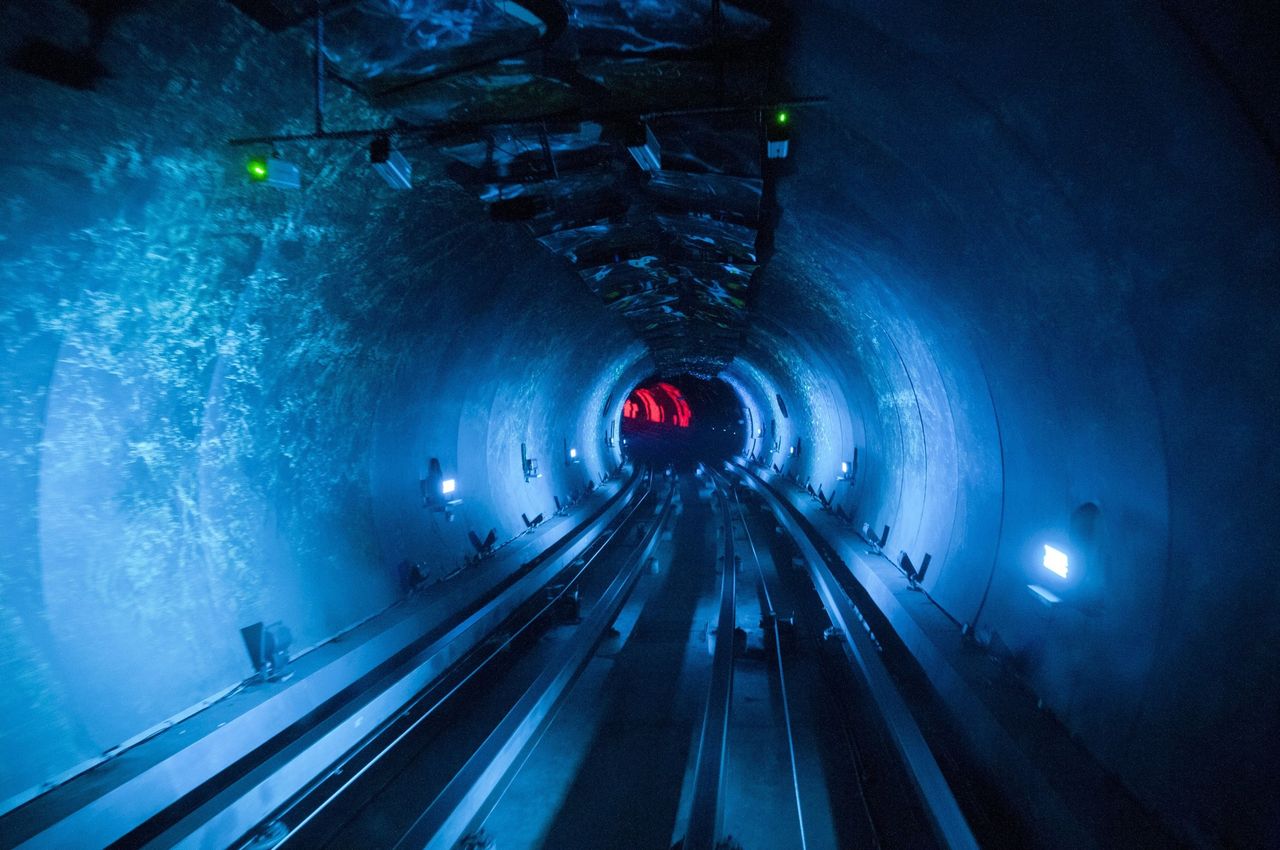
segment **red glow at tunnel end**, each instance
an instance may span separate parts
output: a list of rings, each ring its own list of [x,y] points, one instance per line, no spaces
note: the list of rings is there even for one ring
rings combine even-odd
[[[624,418],[655,424],[669,424],[676,427],[685,428],[690,426],[692,417],[690,407],[678,388],[666,382],[660,382],[650,387],[642,387],[634,390],[623,406],[623,414]]]

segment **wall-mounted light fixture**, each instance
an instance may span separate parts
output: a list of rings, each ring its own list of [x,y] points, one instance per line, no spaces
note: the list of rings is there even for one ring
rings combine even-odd
[[[858,462],[858,449],[855,447],[853,459],[841,462],[839,479],[840,481],[851,482],[855,479]]]
[[[424,507],[436,512],[445,514],[447,519],[452,520],[453,514],[451,509],[463,501],[455,495],[458,487],[456,479],[444,477],[439,458],[430,458],[426,477],[420,480],[420,489]]]
[[[525,482],[541,477],[537,459],[528,456],[526,443],[521,442],[521,464]]]
[[[1069,559],[1066,553],[1052,546],[1046,544],[1043,546],[1044,552],[1042,563],[1044,568],[1057,575],[1062,578],[1067,578],[1069,571]]]
[[[393,147],[390,137],[384,135],[376,137],[371,141],[369,149],[370,162],[374,170],[391,188],[405,190],[412,188],[411,175],[411,165],[400,152]]]
[[[629,153],[643,172],[649,173],[659,171],[661,167],[661,151],[659,143],[648,124],[638,121],[628,127],[626,138],[626,146]]]
[[[563,442],[564,447],[565,461],[565,465],[571,465],[579,463],[580,461],[576,447],[571,447],[565,438]]]
[[[779,110],[773,114],[767,122],[765,131],[766,141],[766,153],[767,159],[778,160],[787,158],[789,151],[789,130],[790,114],[784,110]]]

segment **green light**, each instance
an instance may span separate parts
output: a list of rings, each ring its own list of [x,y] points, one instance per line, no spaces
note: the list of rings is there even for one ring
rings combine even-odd
[[[249,160],[246,167],[251,179],[255,181],[261,181],[266,179],[268,175],[268,168],[267,163],[264,159],[258,158],[254,158]]]
[[[776,122],[779,124],[786,124],[789,118],[788,112],[784,111],[779,111],[776,116]]]

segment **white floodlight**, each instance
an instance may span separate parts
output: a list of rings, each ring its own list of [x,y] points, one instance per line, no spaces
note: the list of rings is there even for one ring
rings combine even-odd
[[[1050,571],[1063,578],[1068,577],[1068,572],[1069,560],[1067,554],[1045,543],[1044,547],[1043,566]]]

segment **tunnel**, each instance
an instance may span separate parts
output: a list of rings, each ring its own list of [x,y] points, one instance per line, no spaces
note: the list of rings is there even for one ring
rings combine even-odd
[[[745,446],[751,427],[749,409],[742,404],[742,397],[723,379],[702,379],[686,376],[672,381],[656,377],[641,382],[628,396],[623,408],[619,431],[624,457],[639,464],[688,470],[731,457]]]
[[[811,0],[131,0],[10,3],[0,15],[0,341],[0,666],[0,846],[345,846],[315,831],[357,780],[333,766],[409,709],[358,710],[425,642],[473,628],[411,692],[459,675],[450,728],[482,723],[489,697],[535,676],[562,631],[600,627],[530,756],[494,779],[448,843],[420,831],[466,770],[438,768],[440,795],[395,798],[407,838],[372,832],[357,846],[576,847],[694,847],[717,675],[731,668],[715,847],[1280,847],[1280,584],[1273,573],[1280,513],[1280,34],[1267,3],[1154,2],[1015,5]],[[794,704],[776,774],[794,783],[799,837],[762,826],[769,760],[731,767],[765,738],[733,731],[778,692],[786,659]],[[664,733],[607,763],[608,664],[644,685]],[[538,641],[482,606],[547,566]],[[595,614],[613,589],[550,576],[595,561],[597,548],[635,572],[614,619]],[[473,700],[458,667],[497,639],[499,671]],[[830,769],[835,729],[862,722],[851,743],[865,769]],[[629,778],[650,783],[607,804],[584,802]],[[788,614],[765,598],[794,593],[795,648]],[[717,615],[722,591],[752,611]],[[867,834],[841,820],[867,807]],[[844,776],[823,792],[806,774]]]

